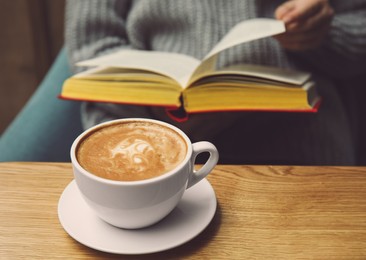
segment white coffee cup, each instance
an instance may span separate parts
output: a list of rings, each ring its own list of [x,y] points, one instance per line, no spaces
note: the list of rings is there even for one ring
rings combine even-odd
[[[176,206],[182,197],[186,189],[194,185],[204,178],[210,173],[217,163],[219,155],[217,150],[213,144],[204,141],[192,144],[188,137],[179,129],[167,123],[155,120],[132,118],[130,119],[121,119],[108,122],[95,126],[87,130],[75,139],[70,152],[74,176],[78,187],[83,197],[87,203],[96,214],[107,223],[120,228],[133,229],[147,227],[161,220],[171,212]],[[95,175],[82,168],[77,159],[76,152],[79,144],[84,137],[100,128],[113,124],[131,121],[139,121],[148,122],[164,126],[173,130],[183,138],[187,146],[187,152],[185,157],[181,163],[172,170],[157,177],[135,181],[118,181],[102,178]],[[195,160],[197,155],[207,151],[210,155],[203,167],[198,170],[194,169]]]

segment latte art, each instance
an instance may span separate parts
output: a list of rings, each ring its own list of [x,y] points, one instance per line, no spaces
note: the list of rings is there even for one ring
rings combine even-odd
[[[79,146],[77,152],[77,158],[81,166],[88,171],[100,177],[115,180],[130,181],[147,179],[161,175],[173,169],[184,160],[187,152],[186,144],[182,137],[174,131],[166,127],[152,123],[140,122],[126,122],[107,126],[93,132],[84,139]]]
[[[148,158],[149,160],[149,154],[154,154],[155,152],[153,148],[153,145],[144,140],[138,139],[129,138],[129,139],[123,141],[116,146],[112,151],[112,158],[115,158],[116,156],[120,156],[127,160],[129,164],[134,165],[137,171],[142,171],[147,169],[149,163]]]

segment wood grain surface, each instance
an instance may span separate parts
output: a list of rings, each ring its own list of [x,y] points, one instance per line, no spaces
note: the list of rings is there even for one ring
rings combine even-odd
[[[163,252],[139,256],[114,255],[97,251],[82,245],[71,238],[63,229],[58,220],[57,211],[58,200],[63,190],[73,178],[70,164],[64,163],[0,163],[0,259],[366,259],[366,167],[312,167],[270,166],[240,166],[218,165],[208,179],[215,190],[218,202],[218,209],[212,222],[199,236],[179,247]]]

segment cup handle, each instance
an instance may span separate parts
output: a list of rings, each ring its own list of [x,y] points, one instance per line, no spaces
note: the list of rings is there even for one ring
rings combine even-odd
[[[216,148],[212,143],[205,141],[200,141],[202,142],[197,142],[192,144],[192,148],[191,167],[192,167],[190,176],[188,181],[187,188],[187,189],[191,187],[200,181],[204,178],[211,172],[218,162],[219,156],[218,152]],[[197,155],[204,152],[208,152],[210,155],[208,159],[204,165],[198,171],[194,170],[194,166]]]

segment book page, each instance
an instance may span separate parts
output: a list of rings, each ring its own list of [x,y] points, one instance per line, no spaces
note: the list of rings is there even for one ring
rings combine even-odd
[[[201,62],[193,73],[188,83],[193,82],[202,75],[215,71],[215,66],[213,66],[212,62],[217,60],[217,56],[223,51],[230,48],[240,44],[259,39],[271,36],[285,32],[285,26],[283,22],[278,20],[266,18],[255,18],[257,19],[246,20],[239,23],[232,28],[215,46],[205,57]]]
[[[91,66],[114,67],[130,69],[134,69],[150,71],[164,75],[173,79],[181,85],[185,84],[186,81],[200,62],[200,61],[190,56],[176,53],[161,52],[153,51],[131,50],[122,50],[114,53],[80,62],[75,65],[80,66]]]
[[[229,66],[217,70],[213,70],[200,73],[199,81],[205,81],[205,79],[209,80],[209,78],[218,79],[214,76],[225,76],[226,80],[234,79],[241,80],[250,80],[251,77],[253,81],[261,82],[265,81],[269,82],[274,81],[273,84],[275,84],[275,82],[301,86],[311,78],[311,74],[307,72],[299,71],[268,66],[245,64],[238,64],[236,65]],[[191,81],[190,84],[195,84],[196,81]]]
[[[205,60],[215,55],[224,50],[232,47],[236,45],[254,40],[271,36],[285,32],[285,26],[283,22],[278,20],[266,18],[255,18],[257,19],[246,20],[239,23],[232,28],[206,56],[203,60]]]
[[[100,67],[93,68],[79,73],[74,75],[73,78],[79,79],[83,79],[105,81],[121,81],[128,82],[126,81],[135,82],[139,82],[143,83],[150,82],[158,82],[167,84],[172,85],[177,85],[181,90],[181,88],[177,82],[169,77],[165,76],[161,74],[150,71],[135,69],[124,68],[114,67],[104,67],[100,66]]]

